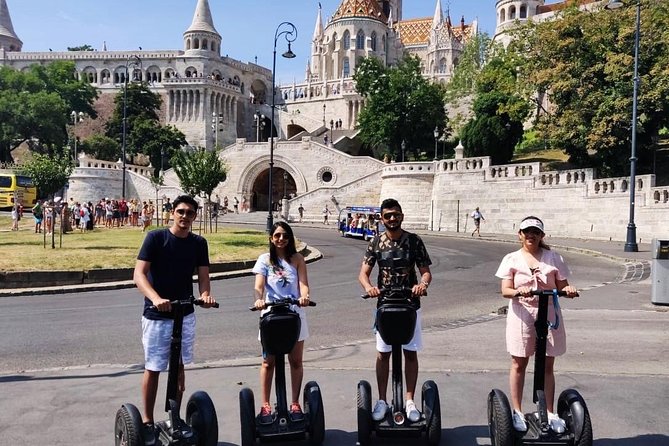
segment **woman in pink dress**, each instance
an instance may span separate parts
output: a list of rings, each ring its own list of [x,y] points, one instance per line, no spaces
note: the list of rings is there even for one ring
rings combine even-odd
[[[570,273],[562,257],[551,249],[543,240],[545,235],[543,223],[538,217],[528,216],[520,222],[518,235],[521,245],[520,249],[505,256],[495,275],[501,279],[501,294],[510,300],[507,316],[506,333],[506,343],[508,352],[513,356],[510,372],[510,391],[513,409],[513,425],[517,431],[526,431],[527,427],[521,407],[525,375],[530,356],[534,354],[536,341],[534,324],[538,311],[538,298],[531,294],[532,290],[544,290],[557,289],[566,292],[568,297],[574,297],[578,294],[576,288],[569,285],[567,278]],[[551,301],[548,311],[549,320],[554,321],[557,314],[561,322],[557,329],[548,331],[545,368],[545,391],[549,422],[553,430],[559,433],[564,432],[566,427],[565,423],[554,411],[554,396],[555,388],[554,365],[555,357],[564,354],[566,350],[566,336],[560,308],[556,309]]]

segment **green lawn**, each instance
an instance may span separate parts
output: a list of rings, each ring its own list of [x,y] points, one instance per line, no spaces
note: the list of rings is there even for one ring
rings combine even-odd
[[[99,228],[86,233],[74,232],[63,235],[61,248],[60,234],[56,234],[55,241],[56,249],[51,249],[51,235],[47,236],[45,245],[44,235],[34,233],[34,223],[31,215],[27,213],[20,222],[20,231],[8,231],[11,226],[11,216],[2,214],[0,218],[0,253],[0,271],[83,270],[101,268],[120,268],[133,267],[140,247],[145,235],[140,228],[117,228],[113,229]],[[242,260],[252,260],[267,250],[268,239],[264,232],[237,228],[222,228],[219,225],[218,232],[202,234],[209,241],[210,262],[215,263]]]

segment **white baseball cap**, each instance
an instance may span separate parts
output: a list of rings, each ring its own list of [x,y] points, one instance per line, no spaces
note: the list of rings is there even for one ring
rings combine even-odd
[[[544,227],[542,221],[538,219],[534,218],[530,218],[523,220],[520,224],[519,229],[522,230],[533,227],[539,229],[543,234],[544,232]]]

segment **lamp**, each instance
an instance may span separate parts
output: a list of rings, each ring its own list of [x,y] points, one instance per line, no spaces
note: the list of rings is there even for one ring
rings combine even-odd
[[[257,109],[253,116],[256,129],[256,142],[260,142],[260,136],[261,130],[264,130],[265,124],[265,117],[262,113],[261,115]]]
[[[291,51],[291,43],[295,41],[297,37],[297,28],[291,22],[282,22],[277,27],[275,33],[273,51],[272,86],[272,94],[270,138],[270,151],[269,174],[269,186],[267,226],[267,232],[271,233],[273,222],[273,168],[274,164],[273,159],[274,150],[275,106],[275,99],[276,55],[276,47],[278,38],[284,36],[288,44],[288,50],[282,54],[282,57],[290,59],[295,58],[295,54]]]
[[[434,159],[436,162],[437,158],[438,144],[439,130],[437,126],[436,126],[433,132],[434,137],[435,141],[435,148]]]
[[[123,111],[122,134],[122,193],[121,198],[125,198],[126,186],[126,148],[127,126],[127,95],[129,72],[129,67],[133,66],[133,76],[138,66],[140,70],[140,82],[142,81],[141,74],[141,59],[135,55],[128,57],[125,67],[124,86]]]
[[[636,21],[634,51],[634,66],[633,89],[632,124],[630,167],[630,179],[629,192],[630,196],[629,213],[629,219],[626,236],[626,242],[624,248],[624,252],[638,252],[638,245],[636,239],[636,227],[634,221],[635,211],[636,161],[637,163],[636,150],[637,122],[638,88],[639,84],[638,68],[639,54],[640,24],[641,0],[636,0]],[[622,1],[615,0],[610,0],[604,9],[611,10],[617,9],[625,5]]]
[[[76,125],[78,122],[82,122],[84,118],[84,114],[85,113],[81,112],[72,111],[70,114],[71,117],[73,122],[73,132],[74,146],[73,159],[76,166],[77,156],[77,144]]]
[[[218,137],[219,131],[220,131],[224,130],[220,128],[223,122],[223,115],[220,113],[216,114],[218,113],[213,112],[212,115],[212,129],[214,133],[215,149],[218,148]]]

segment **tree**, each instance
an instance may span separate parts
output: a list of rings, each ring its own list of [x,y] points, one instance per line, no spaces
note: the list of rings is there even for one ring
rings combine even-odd
[[[193,151],[177,151],[172,158],[172,165],[177,176],[179,178],[182,189],[192,196],[205,195],[210,202],[212,191],[217,187],[220,182],[225,181],[227,174],[227,168],[219,157],[217,152],[207,150],[203,148],[199,148]]]
[[[354,76],[358,93],[365,97],[366,102],[358,117],[359,135],[362,141],[378,151],[385,150],[395,158],[400,154],[402,141],[406,143],[406,148],[417,156],[420,149],[432,147],[434,140],[433,132],[436,125],[442,135],[448,127],[444,104],[442,87],[429,81],[422,76],[419,58],[412,56],[407,56],[395,67],[386,68],[379,59],[373,57],[362,59]]]
[[[67,183],[74,166],[67,149],[62,149],[52,155],[34,154],[33,158],[22,167],[21,172],[30,177],[37,188],[41,196],[49,196],[53,198],[56,192],[62,189]]]
[[[538,123],[545,139],[559,142],[561,148],[569,154],[571,162],[579,166],[597,167],[603,174],[615,176],[628,172],[631,134],[635,23],[635,8],[630,6],[614,11],[603,10],[583,12],[574,7],[566,9],[557,20],[539,23],[531,23],[518,29],[512,46],[517,53],[523,55],[518,69],[523,84],[531,91],[547,93],[551,104],[550,113]],[[669,38],[669,3],[642,0],[642,10],[639,61],[638,129],[637,150],[639,172],[649,172],[651,168],[651,156],[661,129],[669,124]]]
[[[458,58],[458,62],[454,69],[452,76],[446,87],[446,98],[448,102],[455,102],[459,99],[474,94],[476,90],[476,81],[487,60],[490,58],[493,52],[493,46],[490,37],[485,33],[480,33],[467,40],[462,52]]]
[[[80,146],[82,151],[97,159],[109,161],[115,161],[119,159],[121,155],[121,149],[118,143],[113,139],[103,135],[94,135],[82,142]]]
[[[67,51],[77,52],[78,51],[95,51],[95,50],[92,46],[88,44],[86,44],[82,45],[73,47],[67,47]]]
[[[96,90],[88,83],[76,80],[73,75],[75,63],[59,61],[46,66],[33,65],[26,71],[19,71],[6,67],[0,67],[0,161],[12,161],[11,151],[24,142],[29,142],[33,150],[39,153],[53,153],[66,144],[68,138],[66,128],[69,122],[69,113],[76,109],[96,118],[92,105],[97,96]]]

